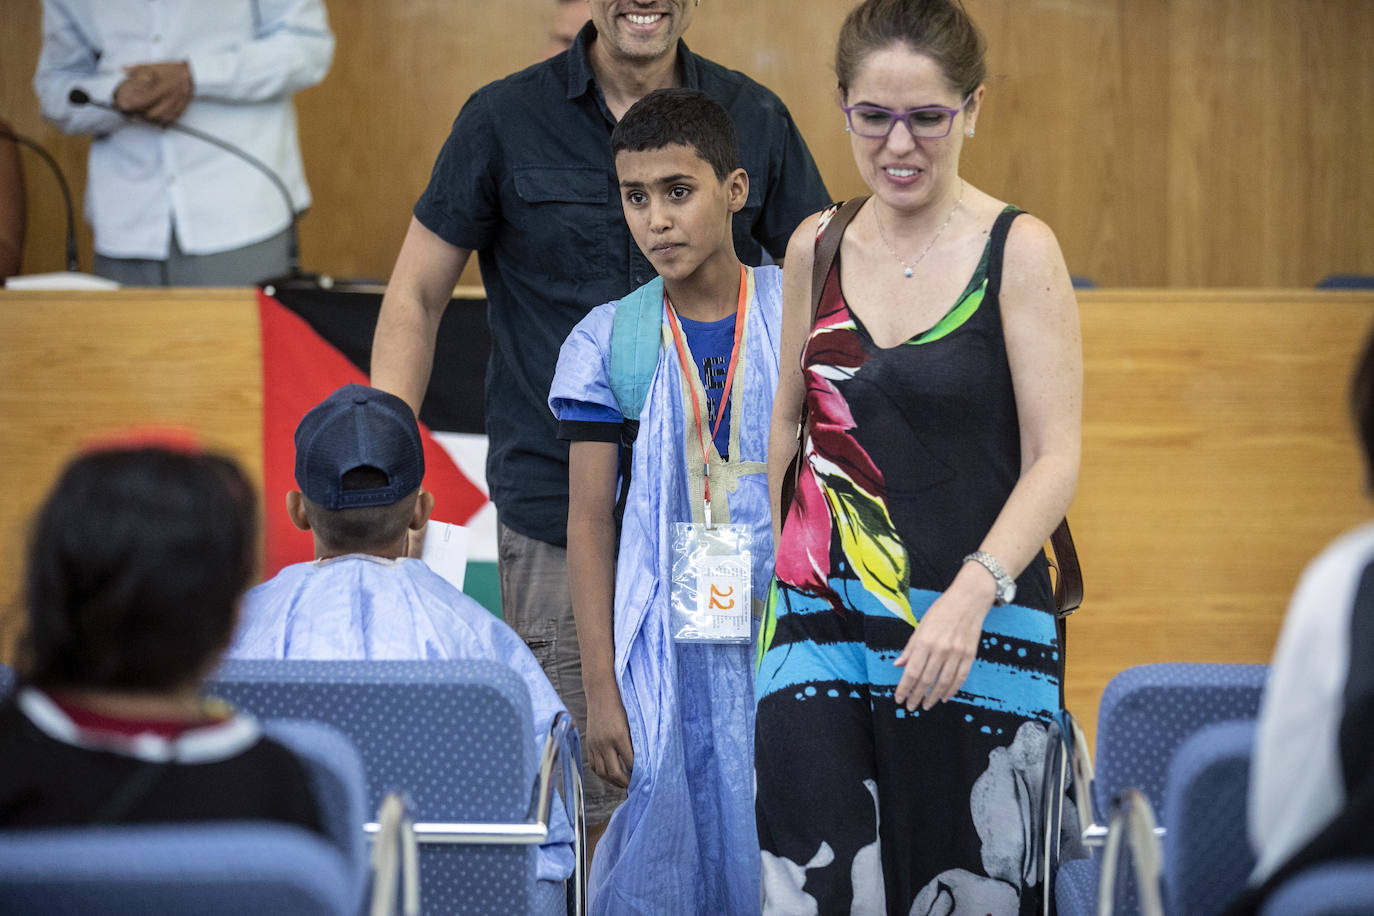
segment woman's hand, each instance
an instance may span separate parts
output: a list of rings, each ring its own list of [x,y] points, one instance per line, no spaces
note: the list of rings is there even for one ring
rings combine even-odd
[[[925,613],[894,664],[905,668],[896,688],[894,700],[913,712],[919,705],[924,711],[953,697],[967,678],[978,649],[983,623],[995,596],[995,582],[987,571],[977,564],[968,562],[961,570],[948,590],[939,596]]]
[[[586,759],[595,774],[608,783],[623,789],[628,787],[634,761],[633,747],[627,717],[617,689],[610,694],[596,699],[589,690],[588,699],[587,733],[585,744]]]

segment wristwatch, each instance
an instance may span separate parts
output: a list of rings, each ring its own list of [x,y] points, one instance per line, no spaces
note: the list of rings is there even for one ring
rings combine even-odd
[[[964,557],[963,563],[976,562],[983,566],[994,577],[996,588],[994,606],[1000,606],[1012,602],[1016,593],[1016,582],[1008,574],[996,558],[984,551],[978,550]]]

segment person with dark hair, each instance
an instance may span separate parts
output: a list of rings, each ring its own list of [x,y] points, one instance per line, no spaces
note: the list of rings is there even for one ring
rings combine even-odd
[[[323,831],[304,767],[286,748],[263,736],[254,720],[200,694],[202,679],[216,665],[233,632],[239,600],[253,573],[256,544],[256,508],[251,486],[231,460],[199,452],[152,445],[126,445],[83,454],[66,467],[37,515],[28,552],[25,591],[28,629],[22,647],[20,689],[0,706],[0,825],[4,828],[220,819],[270,819]]]
[[[777,343],[781,309],[781,273],[777,267],[746,268],[732,244],[732,221],[749,197],[749,177],[741,167],[731,120],[720,105],[694,89],[665,89],[650,93],[630,108],[612,134],[624,220],[660,278],[593,311],[574,328],[562,347],[548,402],[570,443],[568,569],[588,702],[585,754],[590,767],[608,783],[631,789],[597,847],[588,884],[591,913],[746,913],[757,909],[759,896],[757,843],[752,813],[753,646],[755,613],[748,582],[766,583],[772,555],[765,462],[770,408],[778,371]],[[708,615],[685,613],[675,583],[706,574],[682,560],[703,551],[744,577],[694,586],[699,595],[713,587],[725,595]],[[702,547],[679,549],[679,537]],[[623,509],[623,527],[617,532],[617,508]]]
[[[1255,913],[1282,883],[1304,869],[1332,860],[1374,859],[1374,745],[1374,549],[1374,524],[1364,524],[1334,541],[1305,570],[1293,594],[1275,650],[1260,709],[1249,791],[1249,836],[1258,860],[1249,889],[1227,910],[1228,916]],[[1350,395],[1352,419],[1360,447],[1366,486],[1374,482],[1374,333],[1368,338],[1353,374]]]
[[[295,525],[312,532],[317,560],[285,566],[275,577],[251,589],[244,598],[239,628],[228,654],[231,658],[354,659],[490,659],[508,665],[525,681],[531,695],[537,749],[541,747],[556,714],[565,709],[528,647],[508,626],[419,560],[405,556],[408,531],[423,528],[433,507],[433,496],[422,489],[424,462],[421,434],[413,412],[400,398],[373,388],[350,384],[340,388],[304,415],[295,433],[297,490],[288,491],[286,509]],[[539,850],[539,879],[561,881],[572,873],[571,832],[556,805],[555,836]]]
[[[969,184],[960,174],[960,151],[974,136],[985,91],[984,41],[959,0],[866,0],[848,13],[836,46],[837,99],[856,165],[871,191],[847,225],[832,223],[833,210],[811,217],[795,232],[786,257],[780,376],[769,455],[778,556],[757,670],[757,809],[767,913],[815,912],[1028,914],[1041,908],[1033,832],[1047,725],[1059,708],[1062,660],[1044,544],[1063,516],[1074,493],[1080,457],[1082,363],[1076,303],[1059,245],[1047,225]],[[815,313],[810,295],[816,248],[830,231],[841,235]],[[805,403],[808,434],[792,499],[782,504],[782,481],[797,450],[797,421]]]
[[[609,135],[633,103],[656,88],[697,88],[725,106],[738,134],[742,165],[750,177],[749,197],[732,222],[735,251],[746,265],[781,259],[790,233],[805,215],[831,202],[814,160],[786,107],[772,92],[746,76],[693,54],[682,39],[702,0],[588,0],[590,19],[567,51],[477,90],[460,110],[418,203],[382,302],[372,353],[372,384],[397,394],[419,412],[429,379],[439,322],[471,253],[477,252],[488,303],[492,344],[486,375],[487,485],[498,515],[498,555],[503,618],[528,642],[581,728],[585,728],[586,706],[567,570],[568,451],[545,404],[560,344],[594,305],[617,299],[651,280],[656,271],[634,242],[623,216]],[[586,792],[589,837],[595,837],[625,794],[589,771]]]

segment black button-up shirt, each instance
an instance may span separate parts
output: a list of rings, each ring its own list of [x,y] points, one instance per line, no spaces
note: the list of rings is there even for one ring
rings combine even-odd
[[[574,325],[593,307],[620,297],[656,276],[636,245],[623,217],[610,140],[615,122],[596,83],[586,49],[597,33],[588,23],[568,51],[477,90],[462,107],[414,212],[419,222],[452,245],[477,251],[487,298],[493,346],[486,374],[485,412],[489,446],[487,473],[489,490],[502,522],[520,533],[555,545],[565,543],[568,495],[567,442],[560,441],[546,401],[560,346]],[[787,109],[772,92],[742,74],[696,56],[680,41],[677,51],[683,85],[703,91],[721,104],[732,117],[750,184],[746,205],[732,221],[737,254],[747,264],[760,265],[764,249],[778,260],[799,221],[831,202],[819,172]]]

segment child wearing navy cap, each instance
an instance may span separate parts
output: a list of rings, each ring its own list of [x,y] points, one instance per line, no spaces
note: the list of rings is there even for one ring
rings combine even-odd
[[[297,428],[295,478],[300,489],[287,493],[287,510],[294,524],[313,533],[317,560],[285,566],[276,576],[250,590],[243,600],[241,623],[228,656],[235,658],[352,659],[490,659],[511,666],[525,680],[531,695],[538,746],[563,705],[529,649],[513,630],[418,559],[405,557],[407,531],[423,527],[433,507],[433,496],[422,489],[424,463],[420,432],[413,412],[400,398],[374,388],[347,384],[307,413]],[[538,867],[540,879],[562,880],[571,875],[573,860],[570,843],[558,842],[542,847]]]

